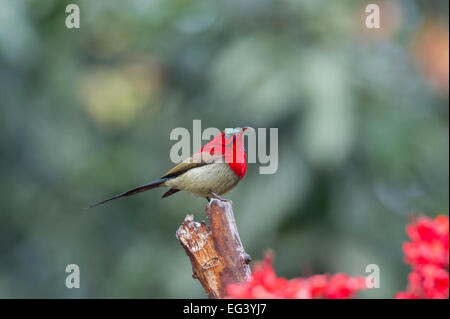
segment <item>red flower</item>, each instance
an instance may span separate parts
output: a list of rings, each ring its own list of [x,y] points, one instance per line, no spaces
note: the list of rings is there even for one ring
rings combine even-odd
[[[417,295],[413,293],[409,292],[397,292],[396,296],[395,294],[395,299],[419,299],[421,298]]]
[[[365,289],[365,277],[357,277],[353,278],[341,273],[331,276],[327,274],[321,275],[315,275],[308,278],[295,278],[291,280],[276,276],[272,266],[272,256],[267,253],[264,260],[255,266],[251,279],[247,282],[242,284],[229,284],[227,287],[228,298],[249,299],[299,299],[324,298],[343,299],[353,297],[358,290]]]
[[[411,240],[403,245],[405,256],[405,262],[412,266],[412,270],[408,277],[408,284],[407,291],[397,293],[394,298],[401,299],[415,299],[424,298],[443,299],[449,297],[449,221],[447,216],[438,216],[435,220],[425,217],[420,218],[406,227],[406,232]],[[346,274],[340,273],[333,275],[326,274],[313,276],[306,278],[296,278],[289,280],[281,277],[277,277],[272,266],[272,254],[266,254],[264,260],[256,265],[249,281],[242,284],[228,284],[227,289],[228,298],[250,299],[254,298],[261,299],[274,298],[292,299],[331,298],[337,299],[352,298],[358,291],[366,288],[365,277],[350,277]]]
[[[403,245],[403,249],[405,254],[405,261],[413,267],[419,267],[423,265],[433,264],[442,267],[448,267],[449,263],[449,222],[447,216],[439,216],[434,220],[425,217],[419,218],[416,222],[411,224],[406,227],[406,231],[412,242],[408,242]]]
[[[448,271],[449,263],[449,222],[448,217],[440,215],[435,220],[423,217],[414,222],[406,227],[406,232],[412,241],[404,244],[403,248],[405,255],[405,262],[411,265],[413,270],[408,277],[409,283],[407,292],[403,292],[397,293],[396,298],[426,298],[439,299],[448,298],[449,294],[449,275]]]

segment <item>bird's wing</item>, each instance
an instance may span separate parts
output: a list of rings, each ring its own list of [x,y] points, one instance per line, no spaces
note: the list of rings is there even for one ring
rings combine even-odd
[[[167,172],[162,178],[169,178],[178,176],[193,168],[194,168],[210,164],[219,162],[223,160],[223,155],[212,155],[207,152],[202,152],[196,154],[180,163]]]

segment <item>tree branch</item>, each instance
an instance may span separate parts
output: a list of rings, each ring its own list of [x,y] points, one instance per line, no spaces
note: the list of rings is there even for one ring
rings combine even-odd
[[[206,207],[206,211],[209,222],[209,228],[203,220],[201,223],[194,221],[194,216],[190,214],[186,216],[185,220],[176,233],[177,237],[191,261],[193,272],[193,277],[198,279],[202,285],[209,298],[223,298],[226,294],[225,288],[228,283],[241,283],[247,280],[251,274],[249,263],[251,259],[244,249],[238,233],[231,204],[228,202],[212,199]]]

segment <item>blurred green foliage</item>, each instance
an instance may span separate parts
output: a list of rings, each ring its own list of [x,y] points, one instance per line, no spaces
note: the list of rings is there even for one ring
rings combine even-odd
[[[404,228],[411,213],[421,212],[431,216],[449,211],[448,35],[448,1],[381,1],[382,29],[365,29],[365,1],[270,0],[194,1],[72,1],[81,7],[81,29],[66,29],[65,24],[67,0],[20,1],[6,0],[0,2],[0,173],[0,297],[61,297],[66,298],[89,297],[190,298],[206,296],[198,282],[192,279],[190,262],[174,236],[186,213],[194,213],[198,220],[205,219],[205,201],[182,193],[161,201],[162,191],[157,190],[90,210],[83,210],[89,204],[160,176],[171,167],[169,132],[176,127],[192,128],[192,119],[201,119],[204,127],[279,127],[279,169],[275,175],[258,175],[257,164],[249,165],[247,177],[226,197],[233,200],[238,227],[247,252],[257,261],[268,247],[276,252],[275,268],[280,276],[293,277],[325,272],[364,275],[366,265],[376,263],[381,269],[381,288],[365,292],[361,297],[390,298],[406,286],[408,267],[403,263],[402,242],[406,240]],[[73,262],[81,266],[81,289],[65,288],[65,266]]]

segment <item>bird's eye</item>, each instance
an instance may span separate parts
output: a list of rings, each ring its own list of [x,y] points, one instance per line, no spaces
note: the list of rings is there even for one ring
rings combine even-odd
[[[233,146],[237,136],[235,134],[233,137],[227,140],[223,140],[223,144],[222,145],[226,146],[224,147],[229,147]]]

